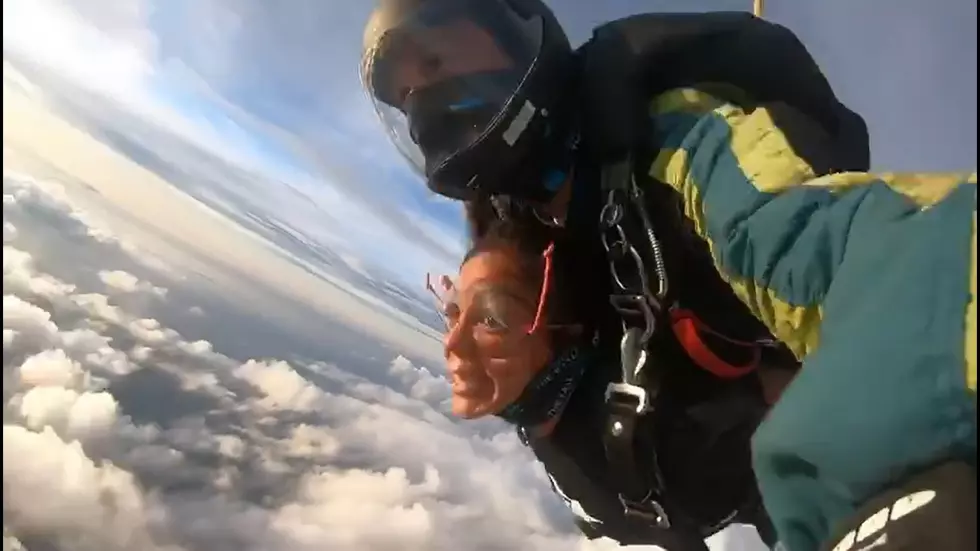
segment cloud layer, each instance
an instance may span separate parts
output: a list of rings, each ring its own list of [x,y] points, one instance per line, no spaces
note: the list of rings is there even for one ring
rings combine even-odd
[[[33,548],[128,550],[227,549],[300,550],[307,549],[454,549],[567,549],[577,544],[538,470],[508,431],[486,426],[483,437],[445,416],[446,382],[399,356],[390,362],[391,389],[327,363],[296,364],[274,359],[234,360],[213,350],[208,340],[188,338],[154,319],[121,306],[139,295],[151,303],[169,294],[165,287],[109,265],[94,271],[101,290],[65,281],[38,268],[53,251],[25,251],[24,232],[10,221],[4,244],[4,416],[3,439],[5,537]],[[4,217],[24,221],[34,208],[51,201],[30,180],[4,175]]]
[[[461,423],[449,416],[447,380],[399,355],[360,349],[361,363],[251,357],[223,336],[222,327],[235,327],[244,316],[233,309],[236,299],[202,305],[186,300],[193,278],[138,243],[118,238],[99,217],[73,204],[59,183],[4,170],[3,328],[3,391],[4,549],[103,551],[253,550],[257,551],[350,550],[598,550],[619,548],[610,541],[587,542],[575,533],[570,515],[552,493],[542,470],[509,429],[496,421]],[[274,349],[275,317],[258,326],[237,325],[240,341],[258,341]],[[748,549],[745,536],[732,532],[715,539],[716,548]],[[308,354],[326,359],[337,355],[334,344],[320,345]],[[211,337],[223,341],[228,349],[217,351]],[[160,318],[181,324],[180,331]]]
[[[258,217],[259,223],[242,223],[243,216],[253,214],[246,204],[223,210],[200,200],[196,194],[214,191],[208,183],[195,178],[195,171],[167,173],[166,178],[144,167],[139,160],[97,141],[82,127],[48,109],[37,99],[15,92],[5,66],[4,121],[4,164],[14,163],[40,178],[38,184],[72,206],[74,217],[64,231],[126,236],[125,247],[135,250],[142,263],[155,262],[157,271],[178,271],[171,275],[198,289],[197,301],[209,301],[216,295],[236,294],[253,316],[279,317],[281,329],[313,339],[322,338],[361,349],[377,340],[412,359],[431,363],[441,357],[438,351],[438,333],[433,329],[435,316],[419,285],[413,290],[378,273],[352,269],[359,259],[345,256],[344,251],[290,232],[273,221]],[[233,169],[214,176],[230,189],[252,186],[249,173]],[[326,317],[345,326],[323,334],[317,329]],[[85,213],[99,213],[99,226],[85,225]]]

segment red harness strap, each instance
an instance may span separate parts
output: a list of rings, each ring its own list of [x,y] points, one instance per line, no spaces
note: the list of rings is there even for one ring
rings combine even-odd
[[[761,358],[761,348],[758,343],[735,340],[727,337],[711,329],[692,312],[681,308],[674,308],[670,311],[673,331],[676,337],[691,359],[702,368],[720,378],[727,379],[734,379],[747,375],[758,368]],[[701,333],[706,334],[730,344],[749,349],[750,360],[742,365],[734,365],[726,361],[713,352],[701,337]]]

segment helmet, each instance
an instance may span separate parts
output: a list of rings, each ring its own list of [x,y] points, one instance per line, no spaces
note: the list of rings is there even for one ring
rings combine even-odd
[[[545,176],[554,150],[565,141],[567,117],[562,117],[573,56],[569,41],[549,8],[540,0],[380,0],[365,28],[360,72],[361,80],[391,140],[427,182],[429,189],[448,198],[468,200],[478,195],[505,194],[520,198],[542,200],[550,196]]]

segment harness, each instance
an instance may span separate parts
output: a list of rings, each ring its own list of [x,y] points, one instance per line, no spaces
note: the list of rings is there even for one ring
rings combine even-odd
[[[699,73],[678,61],[678,52],[702,51],[721,40],[733,39],[742,48],[796,38],[786,30],[740,13],[641,15],[609,23],[596,29],[583,55],[583,146],[600,168],[601,191],[605,201],[597,221],[612,281],[610,302],[623,322],[620,346],[620,378],[606,387],[603,448],[625,517],[663,529],[690,521],[671,518],[676,510],[665,501],[665,485],[656,454],[641,466],[636,462],[636,427],[641,418],[653,412],[664,372],[649,361],[648,349],[652,336],[666,323],[694,362],[720,379],[735,379],[752,373],[758,366],[764,350],[781,346],[772,338],[737,341],[714,331],[673,299],[660,240],[635,177],[646,137],[650,135],[650,119],[645,110],[651,96],[670,87],[700,82],[690,70],[709,81],[739,84],[763,80],[758,69],[717,66]],[[825,81],[814,84],[813,74],[796,70],[798,80],[789,77],[782,89],[769,80],[750,92],[759,99],[792,96],[800,106],[820,117],[839,105]],[[714,353],[702,338],[706,334],[749,352],[748,362],[734,366]],[[709,533],[722,527],[739,513],[738,508],[714,526],[698,528]],[[764,70],[772,71],[775,66],[798,63],[800,58],[776,58]],[[659,70],[665,66],[675,73],[669,87]]]
[[[656,448],[646,451],[650,461],[638,464],[635,451],[636,428],[641,418],[654,412],[663,372],[650,360],[649,349],[651,338],[666,323],[695,364],[721,379],[735,379],[751,374],[758,366],[764,349],[780,346],[774,340],[739,341],[725,337],[711,329],[691,312],[672,302],[669,292],[669,281],[659,240],[646,209],[641,190],[633,178],[631,155],[624,159],[607,163],[601,169],[602,190],[607,199],[598,221],[613,285],[609,300],[621,319],[623,331],[620,343],[620,380],[609,383],[605,391],[605,416],[603,444],[609,471],[617,488],[624,515],[664,529],[670,529],[673,523],[665,501],[666,487],[657,459]],[[751,360],[741,365],[734,365],[715,354],[701,337],[705,332],[749,351]],[[727,523],[738,513],[738,508],[714,525],[700,528],[710,533]],[[642,227],[642,231],[628,221],[633,217]],[[647,269],[648,261],[652,263],[652,270]]]
[[[740,89],[755,102],[782,101],[815,119],[834,139],[839,149],[835,170],[866,170],[870,159],[865,121],[841,105],[805,47],[785,28],[753,18],[750,14],[716,12],[708,14],[642,14],[598,26],[581,54],[581,125],[578,145],[600,171],[600,186],[604,202],[597,220],[612,282],[610,301],[622,323],[618,379],[608,384],[604,394],[603,448],[610,475],[625,519],[662,530],[697,533],[703,538],[737,518],[750,503],[743,504],[711,526],[702,525],[670,501],[656,450],[645,451],[643,465],[637,464],[637,425],[655,411],[665,371],[651,361],[647,352],[653,337],[666,323],[692,360],[720,379],[738,379],[755,371],[764,352],[782,347],[771,338],[737,341],[716,332],[675,301],[661,244],[636,177],[651,133],[647,104],[652,97],[671,88],[708,83],[724,83]],[[734,366],[713,353],[704,338],[708,335],[749,352],[747,362]]]

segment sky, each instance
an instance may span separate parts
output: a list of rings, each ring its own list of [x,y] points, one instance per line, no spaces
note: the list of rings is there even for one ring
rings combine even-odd
[[[361,29],[371,2],[224,0],[4,0],[4,392],[4,549],[128,550],[434,550],[613,549],[609,542],[586,544],[575,535],[565,507],[551,492],[543,472],[508,429],[495,421],[462,424],[448,415],[436,318],[420,284],[427,271],[454,271],[465,243],[459,205],[432,195],[387,140],[357,80]],[[844,102],[867,118],[871,130],[873,163],[878,170],[976,170],[976,2],[887,0],[768,1],[767,17],[793,29],[813,53]],[[576,44],[585,40],[594,24],[641,11],[748,9],[748,0],[550,2]],[[734,529],[713,541],[713,549],[757,550],[752,531]]]
[[[396,279],[416,285],[428,270],[452,270],[464,244],[459,205],[432,195],[387,141],[357,78],[361,30],[372,3],[304,0],[273,4],[262,0],[143,0],[111,3],[94,0],[12,0],[4,3],[4,58],[59,74],[61,89],[81,87],[262,178],[263,192],[244,191],[266,212],[312,239],[343,241],[348,254],[393,273]],[[914,1],[910,0],[829,0],[821,2],[767,2],[767,17],[793,29],[809,47],[845,103],[864,115],[871,127],[874,167],[883,170],[942,170],[976,168],[976,3],[965,0]],[[586,39],[594,24],[640,11],[746,9],[750,2],[729,0],[668,1],[618,0],[587,3],[557,0],[550,2],[576,45]],[[111,125],[116,115],[103,113],[101,124]]]

